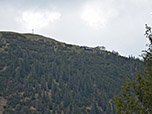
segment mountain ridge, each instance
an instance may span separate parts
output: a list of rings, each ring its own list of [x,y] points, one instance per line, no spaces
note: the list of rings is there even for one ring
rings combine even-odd
[[[114,50],[110,51],[106,50],[106,48],[105,47],[101,45],[102,46],[97,46],[93,47],[87,46],[76,45],[76,44],[65,43],[61,41],[55,40],[55,38],[51,38],[47,36],[46,38],[44,35],[43,35],[32,33],[21,33],[9,31],[0,31],[0,33],[5,33],[16,34],[21,35],[25,36],[23,35],[28,36],[25,38],[29,38],[30,40],[30,38],[34,40],[35,38],[35,40],[39,40],[52,41],[60,43],[65,45],[71,47],[73,46],[78,47],[89,52],[90,49],[90,53],[92,50],[92,52],[96,50],[105,51],[110,53],[108,54],[112,53],[118,55],[122,57],[128,58],[128,57],[120,55],[119,54],[118,52]],[[104,48],[105,49],[100,49],[100,48]],[[138,59],[140,58],[135,58],[137,59]],[[136,57],[132,57],[134,58]],[[34,37],[31,37],[32,36]]]
[[[115,53],[110,52],[105,50],[101,50],[94,48],[89,48],[64,43],[56,41],[56,40],[39,35],[31,34],[24,34],[9,32],[0,32],[0,96],[5,102],[0,109],[2,109],[4,114],[16,114],[20,113],[27,114],[29,113],[34,114],[53,114],[57,113],[70,114],[110,114],[108,113],[116,114],[115,107],[112,101],[113,96],[115,91],[119,91],[120,87],[127,77],[133,77],[136,70],[135,68],[142,69],[142,63],[140,60],[133,58],[129,58],[123,57]]]

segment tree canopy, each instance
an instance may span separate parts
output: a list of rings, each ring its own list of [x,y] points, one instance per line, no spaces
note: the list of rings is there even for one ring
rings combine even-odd
[[[149,45],[148,43],[148,48],[145,52],[144,50],[143,58],[144,64],[144,69],[143,71],[139,71],[136,73],[136,77],[135,80],[132,81],[128,79],[126,82],[127,83],[123,85],[120,94],[120,96],[115,96],[114,100],[116,105],[116,107],[118,114],[152,114],[152,36],[151,27],[147,26],[147,23],[146,25],[146,30],[145,34],[148,39],[149,39],[150,43]]]
[[[119,91],[121,86],[125,81],[125,77],[132,77],[136,67],[138,69],[142,69],[142,63],[139,59],[123,57],[115,53],[110,52],[106,50],[101,50],[94,48],[83,47],[62,43],[49,38],[34,34],[24,34],[5,32],[0,32],[0,111],[3,111],[3,114],[116,114],[115,108],[112,99],[115,91]]]

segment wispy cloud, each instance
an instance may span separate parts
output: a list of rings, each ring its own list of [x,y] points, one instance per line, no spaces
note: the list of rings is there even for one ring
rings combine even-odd
[[[22,11],[20,14],[20,17],[17,18],[18,23],[19,22],[25,27],[30,29],[35,28],[40,29],[47,26],[51,23],[53,23],[60,19],[61,15],[59,12],[44,10],[24,10],[26,11]]]
[[[117,16],[118,15],[118,11],[110,4],[108,2],[102,1],[88,1],[90,2],[86,2],[83,7],[82,10],[81,16],[82,20],[84,20],[90,27],[97,28],[104,28],[110,20],[112,18]]]

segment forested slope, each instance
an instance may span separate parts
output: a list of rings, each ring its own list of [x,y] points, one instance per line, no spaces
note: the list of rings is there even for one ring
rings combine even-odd
[[[114,106],[112,100],[114,92],[119,90],[126,77],[132,77],[136,69],[142,69],[142,62],[137,59],[132,58],[128,58],[120,56],[111,52],[99,50],[94,48],[88,49],[55,41],[55,40],[38,35],[30,34],[23,34],[8,32],[0,32],[0,113],[3,111],[4,114],[115,114]]]

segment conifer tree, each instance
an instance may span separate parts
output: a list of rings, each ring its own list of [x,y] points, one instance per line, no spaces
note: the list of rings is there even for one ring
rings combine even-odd
[[[123,85],[121,89],[120,96],[116,96],[114,97],[114,101],[116,105],[117,113],[120,114],[152,114],[152,34],[151,27],[147,26],[147,23],[146,25],[146,30],[145,34],[148,39],[149,39],[150,43],[148,46],[148,49],[144,52],[143,56],[144,70],[136,73],[136,77],[134,81],[130,81],[129,79],[125,82],[127,83]]]

